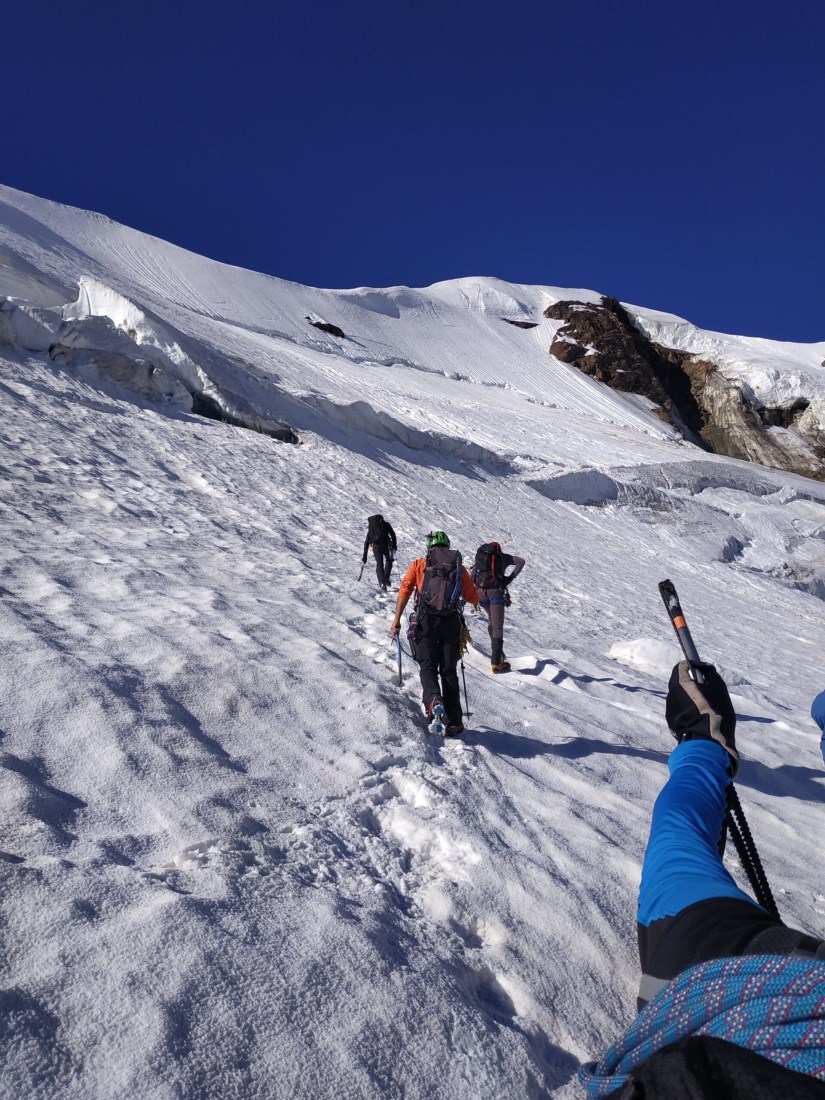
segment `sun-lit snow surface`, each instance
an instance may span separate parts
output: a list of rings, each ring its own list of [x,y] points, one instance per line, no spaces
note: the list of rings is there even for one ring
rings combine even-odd
[[[538,320],[552,298],[598,296],[473,278],[419,290],[322,292],[220,265],[91,215],[0,189],[0,286],[17,344],[0,352],[3,569],[0,581],[3,991],[0,995],[0,1097],[505,1097],[576,1096],[575,1067],[600,1051],[632,1017],[636,986],[635,897],[650,811],[672,742],[661,719],[666,678],[677,653],[655,584],[666,575],[676,582],[701,649],[728,676],[739,715],[740,791],[783,915],[803,928],[825,930],[821,845],[825,776],[808,705],[822,686],[825,490],[817,483],[706,455],[679,440],[649,412],[547,356],[553,323],[522,331],[500,319]],[[469,617],[475,645],[466,665],[471,717],[464,742],[434,743],[419,726],[415,669],[408,660],[399,691],[387,631],[392,606],[358,570],[366,516],[378,509],[392,519],[406,564],[431,526],[444,527],[466,555],[491,536],[527,559],[506,624],[512,674],[492,679],[483,620]],[[198,386],[267,420],[289,422],[303,441],[298,447],[181,411]],[[148,403],[126,368],[125,340],[184,390]],[[47,354],[55,335],[105,347],[97,368]],[[305,317],[340,325],[346,342],[312,329]]]

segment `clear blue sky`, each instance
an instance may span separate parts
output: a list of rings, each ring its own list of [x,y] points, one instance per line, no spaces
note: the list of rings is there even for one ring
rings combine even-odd
[[[138,0],[19,0],[4,7],[0,180],[14,187],[92,210],[215,258],[321,287],[420,285],[463,275],[493,275],[516,282],[592,288],[634,303],[679,313],[707,329],[796,340],[825,340],[825,5],[819,0],[691,0],[677,4],[662,0],[475,0]]]

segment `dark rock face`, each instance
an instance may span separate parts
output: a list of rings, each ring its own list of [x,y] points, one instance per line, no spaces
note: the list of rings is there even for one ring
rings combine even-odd
[[[324,332],[341,339],[347,339],[344,331],[339,327],[331,323],[322,321],[315,321],[308,317],[306,318],[310,324]]]
[[[550,354],[617,390],[644,395],[660,407],[662,418],[673,424],[695,443],[708,447],[701,437],[704,421],[694,390],[694,380],[684,371],[681,353],[655,346],[634,325],[628,314],[615,298],[605,297],[600,305],[564,301],[553,304],[545,310],[545,317],[566,321],[550,347]],[[703,370],[715,369],[710,365],[695,364],[698,383]]]
[[[502,321],[516,327],[523,329],[529,329],[538,327],[538,322],[533,322],[521,320],[515,320],[507,318],[501,318]]]
[[[808,409],[810,402],[801,398],[788,408],[775,408],[763,407],[758,409],[758,414],[763,424],[776,427],[791,428],[802,413]]]
[[[765,408],[749,400],[737,384],[723,377],[716,364],[698,359],[689,353],[653,343],[634,324],[628,313],[615,298],[603,297],[599,305],[564,300],[546,308],[545,317],[564,321],[549,350],[552,355],[617,390],[646,396],[658,406],[656,413],[683,433],[687,439],[713,452],[825,480],[825,441],[806,425],[807,400],[800,400],[788,409]],[[783,438],[771,428],[790,429],[791,436]]]

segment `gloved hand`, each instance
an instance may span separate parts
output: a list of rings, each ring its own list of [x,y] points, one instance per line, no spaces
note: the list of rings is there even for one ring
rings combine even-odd
[[[696,683],[690,676],[690,664],[684,660],[673,667],[669,683],[665,712],[668,726],[676,740],[680,743],[686,740],[716,740],[731,756],[733,776],[738,771],[739,757],[735,744],[736,715],[725,683],[712,664],[701,664],[696,666],[702,673],[705,683]]]
[[[393,641],[398,634],[400,630],[401,625],[400,620],[396,619],[391,624],[390,632],[391,638]]]
[[[504,602],[504,606],[508,608],[511,606],[512,600],[509,591],[505,589]]]
[[[514,578],[511,576],[503,576],[501,579],[502,588],[506,589],[509,584]]]
[[[362,564],[364,564],[364,566],[367,562],[367,558],[365,554],[362,558]]]

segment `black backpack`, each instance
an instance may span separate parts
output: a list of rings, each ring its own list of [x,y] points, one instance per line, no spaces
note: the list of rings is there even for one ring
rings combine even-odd
[[[377,514],[368,518],[368,539],[370,544],[385,544],[389,542],[389,537],[386,522],[381,514]]]
[[[505,570],[500,543],[496,542],[490,542],[481,545],[476,552],[474,568],[474,580],[479,587],[488,588],[501,588]]]
[[[444,615],[452,613],[458,605],[462,591],[462,579],[461,575],[462,561],[459,551],[442,546],[434,546],[428,552],[420,591],[418,595],[417,610],[419,619],[423,614],[437,614]]]

